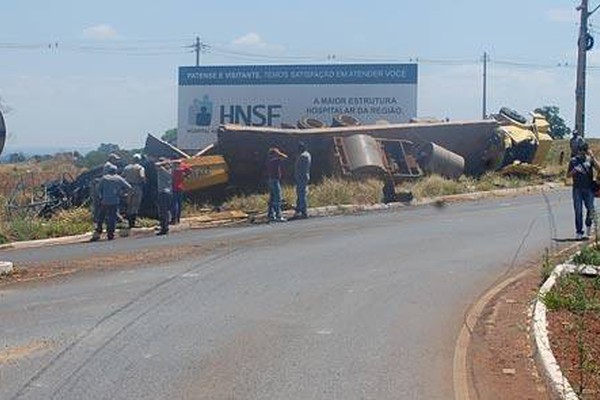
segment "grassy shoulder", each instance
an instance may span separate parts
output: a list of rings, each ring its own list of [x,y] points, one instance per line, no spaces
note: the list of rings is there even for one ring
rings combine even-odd
[[[463,176],[457,180],[450,180],[437,175],[431,175],[415,181],[402,183],[396,186],[396,192],[411,192],[415,200],[419,200],[449,195],[464,194],[502,189],[524,187],[541,184],[549,180],[539,176],[530,176],[522,177],[506,176],[499,173],[489,173],[477,179]],[[380,180],[374,179],[360,181],[346,180],[335,178],[327,178],[321,182],[310,186],[308,196],[310,207],[316,207],[353,204],[366,205],[381,203],[383,184]],[[263,193],[233,197],[224,204],[224,208],[242,210],[248,212],[267,210],[268,194]],[[294,204],[295,200],[294,186],[283,186],[283,196],[285,204]]]
[[[580,399],[597,399],[600,392],[600,340],[598,334],[600,330],[600,277],[572,273],[560,277],[552,289],[540,299],[548,307],[549,335],[552,346],[552,350],[563,372]],[[600,252],[596,247],[588,246],[574,257],[573,262],[578,265],[589,265],[600,266]]]

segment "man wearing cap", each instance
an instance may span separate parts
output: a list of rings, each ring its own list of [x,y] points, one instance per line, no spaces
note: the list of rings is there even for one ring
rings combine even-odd
[[[156,164],[158,200],[158,214],[160,225],[160,229],[157,233],[157,235],[168,235],[170,218],[170,213],[172,206],[172,188],[173,184],[172,175],[171,161],[163,157],[162,156]]]
[[[572,189],[572,196],[575,216],[576,238],[580,240],[590,236],[592,232],[592,226],[594,218],[594,196],[595,198],[594,188],[595,184],[593,170],[600,171],[599,165],[589,150],[588,143],[582,142],[578,147],[576,155],[570,160],[567,172],[567,176],[572,178],[573,182]],[[584,235],[583,224],[583,205],[586,209],[586,215],[585,222],[586,230]]]
[[[122,171],[124,167],[124,162],[123,160],[118,154],[114,153],[110,153],[108,156],[107,164],[111,164],[117,167],[117,172],[119,175]]]
[[[113,240],[117,221],[117,211],[121,193],[132,189],[131,185],[123,178],[117,174],[117,167],[111,164],[104,167],[104,174],[98,183],[96,188],[98,199],[100,203],[100,209],[95,232],[90,241],[95,241],[99,240],[103,229],[103,225],[106,220],[108,240]]]
[[[307,205],[308,184],[310,180],[311,155],[308,151],[304,142],[299,142],[298,147],[299,155],[296,160],[294,174],[296,186],[296,194],[297,196],[295,213],[293,219],[308,218],[307,211],[308,203]]]
[[[145,168],[140,163],[142,159],[141,154],[134,154],[133,161],[124,168],[121,174],[126,181],[132,186],[132,190],[128,192],[127,201],[127,212],[128,224],[130,229],[134,227],[137,217],[142,199],[143,187],[146,181]]]
[[[269,202],[268,215],[269,221],[278,222],[284,222],[287,220],[282,217],[281,210],[281,189],[282,167],[282,161],[288,158],[288,156],[275,147],[271,147],[268,152],[266,164],[269,192],[270,193]]]

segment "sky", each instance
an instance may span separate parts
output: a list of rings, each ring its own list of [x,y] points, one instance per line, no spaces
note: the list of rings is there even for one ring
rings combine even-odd
[[[526,114],[546,104],[558,106],[568,125],[573,127],[574,119],[576,64],[579,0],[432,0],[428,1],[382,0],[363,1],[339,0],[294,2],[281,0],[227,1],[156,0],[152,1],[2,0],[0,4],[0,106],[5,116],[8,132],[5,152],[24,148],[47,147],[67,150],[96,148],[100,143],[115,143],[125,148],[142,148],[147,133],[159,135],[177,125],[177,67],[195,64],[195,55],[189,47],[198,35],[206,46],[201,56],[201,65],[378,62],[419,62],[418,116],[470,120],[482,118],[482,61],[484,52],[489,53],[488,80],[488,113],[496,112],[504,105]],[[586,136],[600,138],[600,35],[596,35],[598,47],[588,53]],[[591,33],[600,32],[599,12],[590,18]],[[590,9],[600,4],[600,0],[590,0]]]

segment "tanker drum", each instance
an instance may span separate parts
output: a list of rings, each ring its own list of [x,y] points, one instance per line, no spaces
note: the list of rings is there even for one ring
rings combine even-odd
[[[363,174],[378,175],[386,171],[384,160],[384,155],[380,145],[372,136],[362,134],[358,134],[342,138],[343,148],[349,172],[353,174]]]
[[[465,162],[463,157],[442,147],[431,142],[429,142],[419,146],[417,153],[417,160],[422,169],[428,173],[433,174],[438,174],[450,179],[458,179],[464,172]]]

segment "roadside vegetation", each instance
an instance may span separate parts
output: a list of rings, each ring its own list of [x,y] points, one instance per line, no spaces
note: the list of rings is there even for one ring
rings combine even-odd
[[[562,276],[553,287],[541,300],[548,309],[549,333],[553,352],[558,361],[561,369],[580,399],[597,399],[600,392],[600,329],[600,277],[583,275],[574,273]],[[600,266],[600,251],[594,246],[587,246],[573,258],[573,262],[578,265],[591,265]]]

